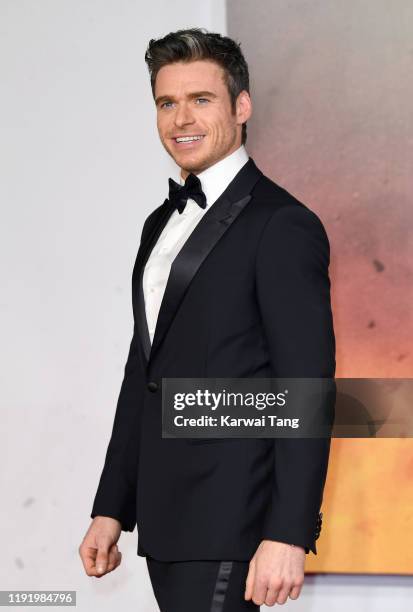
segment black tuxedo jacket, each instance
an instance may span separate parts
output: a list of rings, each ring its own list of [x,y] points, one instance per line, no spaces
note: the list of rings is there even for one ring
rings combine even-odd
[[[165,561],[194,560],[250,560],[263,538],[299,545],[317,554],[315,542],[321,530],[320,512],[330,449],[330,438],[272,439],[174,439],[161,437],[161,390],[163,377],[223,378],[254,377],[335,377],[335,342],[330,301],[329,244],[325,229],[316,214],[263,174],[250,157],[216,202],[206,212],[172,264],[151,347],[145,315],[142,276],[145,263],[173,210],[168,200],[152,212],[145,221],[132,277],[134,329],[106,457],[91,514],[117,518],[126,532],[138,528],[138,554]]]

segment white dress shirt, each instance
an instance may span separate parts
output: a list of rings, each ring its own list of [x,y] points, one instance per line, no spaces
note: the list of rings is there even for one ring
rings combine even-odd
[[[197,175],[201,182],[201,185],[206,197],[207,205],[205,210],[189,197],[184,210],[180,215],[179,210],[174,210],[152,250],[145,267],[143,277],[143,288],[146,314],[150,338],[152,344],[155,331],[158,315],[172,264],[175,258],[205,213],[217,200],[235,176],[249,159],[248,154],[243,144],[235,151]],[[185,182],[179,174],[179,181],[182,186]]]

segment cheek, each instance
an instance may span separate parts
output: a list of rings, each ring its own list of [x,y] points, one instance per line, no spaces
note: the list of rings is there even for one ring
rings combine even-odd
[[[215,130],[217,137],[221,139],[225,139],[225,136],[228,131],[228,117],[224,114],[215,117]]]
[[[215,116],[214,116],[209,123],[209,132],[213,140],[218,141],[222,139],[223,131],[223,127],[221,124],[220,120]]]

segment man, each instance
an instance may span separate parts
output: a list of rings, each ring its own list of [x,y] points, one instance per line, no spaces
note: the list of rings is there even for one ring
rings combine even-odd
[[[180,185],[170,179],[168,198],[146,218],[132,278],[134,329],[107,454],[91,514],[93,520],[79,549],[87,575],[100,577],[118,566],[122,557],[116,545],[121,532],[138,528],[138,554],[146,557],[155,596],[162,612],[227,612],[258,609],[259,604],[274,605],[299,596],[303,584],[305,555],[311,550],[314,554],[321,526],[320,508],[328,463],[330,439],[181,439],[161,438],[161,378],[256,377],[335,377],[335,344],[330,302],[329,245],[323,225],[314,213],[262,173],[246,152],[246,124],[252,113],[247,65],[238,44],[228,38],[196,28],[171,33],[159,40],[151,40],[145,58],[149,68],[161,143],[180,169]]]

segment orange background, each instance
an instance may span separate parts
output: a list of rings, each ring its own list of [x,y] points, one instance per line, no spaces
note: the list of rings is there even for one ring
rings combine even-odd
[[[412,377],[413,367],[413,241],[412,236],[413,100],[413,46],[412,39],[413,4],[403,0],[364,2],[327,2],[323,0],[247,3],[231,0],[227,1],[228,35],[240,42],[250,68],[253,116],[248,123],[247,150],[266,174],[317,213],[325,225],[331,244],[332,297],[337,347],[337,377]],[[306,571],[413,574],[413,439],[334,439],[322,508],[324,515],[317,556],[307,555]]]

